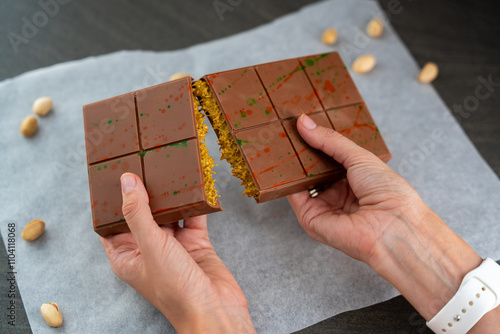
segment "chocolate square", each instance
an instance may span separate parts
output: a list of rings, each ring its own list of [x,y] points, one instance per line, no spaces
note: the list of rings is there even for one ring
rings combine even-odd
[[[122,206],[122,198],[120,180],[121,175],[126,172],[134,173],[143,179],[140,156],[136,153],[118,158],[112,159],[89,166],[89,181],[92,212],[93,216],[94,228],[101,228],[116,222],[123,221]]]
[[[234,130],[239,130],[277,120],[278,118],[262,84],[253,67],[234,70],[207,75],[206,78],[212,85],[213,91],[221,106],[230,127]]]
[[[324,153],[309,146],[300,136],[297,129],[297,119],[283,121],[283,125],[298,155],[307,176],[311,176],[335,170],[342,170],[343,167]],[[332,129],[331,125],[328,118],[324,112],[321,112],[309,115],[318,125]]]
[[[297,59],[291,59],[284,61],[274,62],[257,66],[256,67],[257,72],[280,118],[284,119],[295,116],[299,116],[303,113],[309,114],[313,112],[322,110],[322,107],[310,82],[304,71],[305,67],[301,65]]]
[[[317,93],[324,108],[329,109],[354,104],[364,102],[356,87],[345,65],[337,52],[332,53],[322,54],[299,58],[302,65],[305,66],[305,72],[308,76],[314,88]]]
[[[254,178],[261,189],[265,189],[277,186],[306,177],[295,152],[281,124],[277,123],[273,123],[263,126],[238,132],[235,135],[248,165],[252,173]]]
[[[134,93],[128,93],[126,94],[84,106],[84,121],[88,163],[94,163],[119,156],[139,151],[136,115],[135,110]]]
[[[385,162],[392,158],[378,129],[365,104],[363,103],[326,111],[328,116],[336,131],[350,139],[362,147],[372,152]]]
[[[150,198],[150,206],[153,213],[159,212],[204,201],[204,182],[200,171],[201,167],[199,161],[199,147],[196,139],[190,139],[144,152],[144,173],[147,187]]]
[[[186,77],[173,82],[169,82],[141,90],[139,95],[137,95],[137,110],[140,129],[141,144],[143,149],[147,149],[160,146],[188,138],[194,138],[196,129],[194,115],[192,111],[193,105],[191,90],[191,79]]]

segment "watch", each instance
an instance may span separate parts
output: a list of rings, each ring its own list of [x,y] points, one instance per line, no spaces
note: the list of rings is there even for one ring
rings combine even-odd
[[[427,322],[427,326],[436,333],[457,334],[462,334],[466,333],[488,312],[497,307],[500,303],[500,266],[490,258],[486,258],[479,267],[468,273],[464,278],[457,292],[454,296],[431,320]]]

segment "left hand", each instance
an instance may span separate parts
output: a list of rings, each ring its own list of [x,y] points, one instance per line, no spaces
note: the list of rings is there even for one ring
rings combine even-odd
[[[131,232],[100,239],[104,247],[114,273],[141,294],[166,316],[178,332],[197,333],[225,332],[254,333],[255,331],[251,322],[246,299],[234,278],[215,252],[208,236],[206,216],[200,216],[184,220],[184,227],[180,228],[177,223],[163,226],[159,226],[152,217],[147,193],[141,180],[135,174],[127,173],[122,176],[123,213]]]

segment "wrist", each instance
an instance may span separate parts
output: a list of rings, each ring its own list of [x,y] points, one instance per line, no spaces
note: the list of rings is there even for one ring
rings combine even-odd
[[[384,234],[377,247],[377,255],[370,264],[378,273],[389,281],[415,308],[428,321],[443,308],[446,304],[456,293],[465,275],[480,265],[482,260],[476,252],[463,240],[449,229],[443,221],[423,203],[408,209],[405,213],[398,215],[398,219]]]

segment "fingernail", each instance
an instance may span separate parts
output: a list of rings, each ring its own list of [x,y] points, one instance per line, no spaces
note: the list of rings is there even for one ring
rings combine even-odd
[[[304,114],[301,117],[301,121],[303,125],[306,129],[312,130],[316,128],[317,126],[317,125],[311,118]]]
[[[121,176],[121,184],[123,193],[127,193],[133,189],[134,189],[136,185],[136,181],[135,177],[132,174],[126,173]]]

